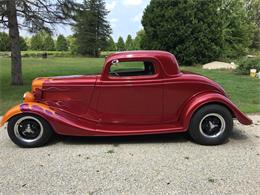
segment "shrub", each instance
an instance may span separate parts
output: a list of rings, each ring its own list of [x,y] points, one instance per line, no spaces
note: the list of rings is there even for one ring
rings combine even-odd
[[[238,71],[242,74],[248,74],[250,73],[250,69],[256,69],[258,73],[260,70],[260,57],[255,57],[257,58],[246,58],[241,61],[238,67]]]

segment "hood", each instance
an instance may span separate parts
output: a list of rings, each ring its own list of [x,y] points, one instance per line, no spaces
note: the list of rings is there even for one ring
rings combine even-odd
[[[78,85],[95,84],[97,77],[97,75],[71,75],[69,76],[63,76],[45,77],[40,77],[33,80],[32,85],[32,89],[33,93],[36,89],[42,89],[43,87],[60,86],[67,86]]]

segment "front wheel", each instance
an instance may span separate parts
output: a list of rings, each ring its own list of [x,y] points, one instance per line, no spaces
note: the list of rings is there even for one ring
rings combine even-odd
[[[53,133],[52,129],[48,122],[44,119],[43,118],[36,115],[30,114],[22,114],[15,116],[8,121],[7,131],[10,138],[15,144],[21,147],[25,147],[29,148],[34,147],[38,147],[44,145],[51,137]]]
[[[207,145],[218,145],[224,143],[228,138],[233,128],[233,120],[232,116],[230,112],[226,107],[216,104],[210,104],[199,109],[193,116],[190,123],[189,132],[190,136],[192,137],[194,141],[200,144]]]

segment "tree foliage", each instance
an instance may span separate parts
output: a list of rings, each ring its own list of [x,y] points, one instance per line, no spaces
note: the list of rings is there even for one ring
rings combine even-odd
[[[107,41],[107,44],[106,51],[116,51],[116,45],[112,37],[110,35]]]
[[[242,0],[217,0],[213,1],[199,0],[185,0],[181,1],[177,0],[163,0],[159,1],[155,0],[151,0],[150,4],[146,8],[143,15],[142,22],[145,32],[141,42],[141,47],[145,49],[155,49],[166,50],[174,53],[182,64],[191,64],[207,62],[225,55],[232,55],[243,52],[250,45],[251,27],[250,23],[247,19],[246,13],[243,5]],[[228,54],[223,52],[229,52]]]
[[[249,17],[249,18],[253,23],[255,27],[254,31],[253,40],[251,47],[256,49],[260,50],[260,0],[245,0],[245,2],[247,13]]]
[[[136,33],[136,36],[133,42],[133,49],[136,50],[140,50],[141,48],[145,48],[144,43],[145,39],[144,35],[145,37],[145,32],[143,29],[139,31]]]
[[[31,41],[31,49],[34,50],[39,50],[43,51],[43,50],[47,51],[51,51],[55,50],[55,46],[53,38],[52,38],[50,33],[43,31],[41,31],[32,36]]]
[[[252,43],[253,36],[254,30],[254,26],[252,22],[247,15],[244,2],[241,0],[225,0],[227,1],[222,1],[222,4],[220,12],[221,14],[222,25],[223,47],[221,47],[222,51],[222,56],[234,57],[246,53],[249,47]]]
[[[19,39],[20,39],[19,43],[20,41],[20,47],[22,51],[26,51],[28,48],[28,46],[25,39],[24,38],[20,36]]]
[[[43,48],[41,48],[45,51],[51,51],[55,50],[55,44],[53,39],[50,33],[43,33],[42,37],[43,41],[42,39],[43,44]]]
[[[122,37],[120,36],[118,39],[117,45],[117,49],[118,51],[122,51],[126,50],[124,41]]]
[[[73,0],[9,0],[0,0],[0,28],[8,28],[9,32],[10,40],[11,54],[11,83],[14,85],[20,85],[23,83],[22,74],[21,48],[20,44],[19,33],[19,27],[34,33],[40,30],[51,31],[54,29],[54,25],[64,23],[70,24],[72,22],[71,20],[74,16],[75,11],[80,5]]]
[[[38,33],[34,35],[31,37],[31,48],[29,49],[36,50],[42,50],[43,46],[43,41],[40,33]]]
[[[4,32],[0,32],[0,51],[10,51],[10,39],[8,34]],[[21,49],[22,50],[24,51],[28,49],[28,46],[24,38],[20,36],[19,39],[19,41]]]
[[[76,39],[76,37],[72,35],[71,35],[67,37],[68,48],[69,50],[72,54],[76,54],[78,51],[78,45]]]
[[[75,28],[77,44],[79,45],[78,50],[79,53],[85,55],[98,56],[101,50],[105,49],[107,45],[107,40],[111,32],[111,28],[109,23],[106,19],[109,12],[106,9],[104,0],[85,0],[84,2],[83,9],[79,11],[77,15]]]
[[[0,32],[0,51],[10,51],[10,42],[8,34],[4,32]]]
[[[128,50],[133,50],[133,40],[131,35],[129,34],[127,37],[125,44],[125,49]]]
[[[59,35],[56,42],[56,50],[61,51],[67,51],[68,50],[68,46],[66,38],[62,35]]]

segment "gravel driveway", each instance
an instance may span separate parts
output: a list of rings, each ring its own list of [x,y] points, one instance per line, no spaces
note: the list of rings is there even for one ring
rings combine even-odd
[[[55,138],[47,147],[29,149],[21,149],[14,145],[9,139],[5,130],[1,128],[0,135],[0,194],[11,194],[15,193],[24,194],[62,194],[140,194],[227,194],[260,194],[260,115],[251,115],[255,125],[247,126],[242,126],[236,123],[231,139],[225,145],[207,147],[192,143],[184,134],[111,138],[84,138],[62,137]]]

